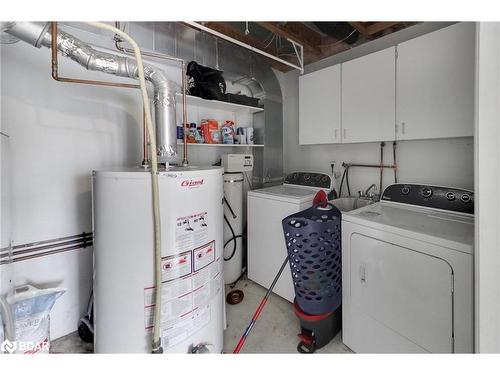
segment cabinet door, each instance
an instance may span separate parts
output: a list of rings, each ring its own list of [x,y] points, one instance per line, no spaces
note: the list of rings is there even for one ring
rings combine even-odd
[[[343,143],[350,143],[395,140],[395,47],[392,47],[342,64],[342,113]]]
[[[475,23],[459,23],[398,45],[397,50],[397,123],[396,131],[398,139],[417,139],[473,136],[474,130],[475,55]]]
[[[341,89],[340,64],[305,75],[299,77],[299,144],[317,144],[340,143],[341,111]]]

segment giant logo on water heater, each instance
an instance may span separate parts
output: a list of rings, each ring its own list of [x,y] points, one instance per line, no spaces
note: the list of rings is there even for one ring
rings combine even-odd
[[[204,183],[204,179],[195,180],[189,179],[191,180],[183,180],[181,183],[181,187],[188,188],[193,188],[202,186]]]

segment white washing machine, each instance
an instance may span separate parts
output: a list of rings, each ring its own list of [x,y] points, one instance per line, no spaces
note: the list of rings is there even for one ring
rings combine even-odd
[[[343,342],[355,352],[366,353],[427,353],[473,353],[473,253],[474,231],[474,198],[472,192],[460,189],[411,184],[394,184],[385,189],[380,202],[343,214],[342,225],[343,317]]]
[[[327,194],[332,188],[331,176],[319,173],[295,172],[286,176],[284,184],[250,191],[248,193],[248,278],[265,287],[269,288],[287,254],[282,226],[282,220],[289,215],[303,210],[310,207],[317,192],[323,189]],[[283,273],[273,290],[273,292],[293,303],[295,295],[291,274],[288,267]]]

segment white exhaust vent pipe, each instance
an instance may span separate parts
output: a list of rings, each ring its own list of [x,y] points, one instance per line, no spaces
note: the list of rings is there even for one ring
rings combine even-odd
[[[153,106],[155,113],[157,152],[159,163],[177,164],[179,160],[177,153],[175,88],[176,84],[167,78],[164,71],[154,66],[145,64],[144,69],[145,79],[152,83],[154,90]],[[57,40],[57,47],[60,52],[84,67],[88,70],[99,71],[127,78],[138,79],[137,66],[136,61],[130,58],[96,50],[72,35],[59,30]],[[50,22],[0,22],[0,30],[31,45],[39,48],[43,46],[51,48],[51,41]]]

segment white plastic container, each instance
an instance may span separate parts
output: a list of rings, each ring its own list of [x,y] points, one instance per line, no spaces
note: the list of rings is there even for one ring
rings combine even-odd
[[[159,186],[161,213],[163,270],[161,339],[164,353],[188,353],[200,345],[206,347],[212,353],[222,352],[224,303],[222,264],[222,201],[223,193],[221,168],[207,167],[203,168],[172,168],[159,174]],[[139,168],[120,171],[98,171],[93,173],[94,253],[95,353],[151,353],[152,317],[154,306],[154,262],[151,190],[150,173]]]

